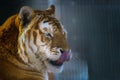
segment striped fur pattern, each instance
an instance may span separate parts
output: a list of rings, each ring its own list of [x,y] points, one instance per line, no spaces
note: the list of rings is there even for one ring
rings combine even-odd
[[[16,42],[13,40],[10,41],[14,44],[12,44],[9,42],[7,42],[5,43],[8,44],[8,43],[10,44],[4,47],[6,52],[7,46],[10,53],[10,50],[11,52],[11,55],[8,52],[7,55],[13,56],[14,55],[13,59],[9,57],[5,59],[9,59],[10,62],[25,70],[32,71],[34,71],[38,73],[43,73],[39,76],[44,76],[39,78],[43,78],[41,79],[32,79],[35,80],[47,80],[47,72],[53,72],[53,73],[57,72],[61,72],[63,68],[63,64],[64,62],[69,60],[71,56],[69,45],[68,46],[67,40],[66,31],[59,20],[56,18],[55,13],[55,8],[52,4],[52,6],[48,8],[49,9],[43,11],[39,10],[33,10],[32,8],[25,6],[21,8],[19,14],[13,16],[8,19],[4,25],[6,26],[0,29],[0,41],[1,41],[6,42],[4,41],[2,39],[4,38],[3,34],[7,34],[7,31],[9,31],[9,29],[14,28],[15,31],[16,29],[16,33],[11,33],[12,36],[10,37],[15,37]],[[8,77],[8,75],[4,75],[4,76],[9,78],[9,80],[11,76]],[[16,68],[16,72],[14,70],[13,73],[14,73],[18,72]],[[4,44],[3,43],[0,47],[1,49]],[[29,77],[29,78],[33,76],[28,75]],[[9,45],[10,45],[11,46],[9,50]],[[0,53],[3,53],[1,50]],[[0,57],[1,60],[3,58],[1,57]],[[8,26],[8,30],[6,27]],[[12,51],[11,50],[13,50],[12,49],[16,51]],[[1,70],[2,70],[1,66],[0,69]],[[0,76],[1,78],[1,74],[0,72]],[[14,78],[17,80],[18,76],[17,78]],[[9,26],[8,24],[10,24],[10,26]],[[5,30],[6,32],[6,33],[4,32]],[[0,55],[4,55],[2,54],[0,54]],[[3,71],[5,74],[4,70]],[[10,74],[12,73],[7,73]],[[16,76],[15,74],[13,75]],[[17,49],[16,47],[17,45]],[[1,62],[0,64],[2,64]],[[21,76],[23,76],[22,74]],[[21,78],[20,80],[22,80]],[[30,73],[31,75],[31,72]],[[34,73],[33,74],[34,76]]]

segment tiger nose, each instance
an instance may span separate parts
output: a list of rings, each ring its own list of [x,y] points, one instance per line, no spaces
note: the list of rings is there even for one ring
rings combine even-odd
[[[61,54],[66,53],[70,53],[72,51],[70,50],[64,50],[61,48],[59,48],[60,53],[63,53]]]
[[[66,50],[60,49],[61,55],[61,57],[60,58],[65,60],[63,61],[69,61],[72,57],[71,50]]]
[[[61,48],[59,49],[61,53],[64,53],[66,51]]]

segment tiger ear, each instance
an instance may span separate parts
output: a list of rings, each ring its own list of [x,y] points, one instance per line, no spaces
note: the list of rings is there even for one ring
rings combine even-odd
[[[56,6],[52,5],[46,10],[49,15],[55,15],[55,7]]]
[[[34,13],[33,9],[27,6],[23,6],[20,10],[19,15],[19,17],[21,21],[23,26],[26,26],[32,19],[32,17]]]

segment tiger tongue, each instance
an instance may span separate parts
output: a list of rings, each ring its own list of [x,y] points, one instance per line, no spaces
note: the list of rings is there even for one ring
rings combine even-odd
[[[62,63],[66,61],[69,61],[70,59],[70,53],[69,52],[66,52],[62,53],[62,54],[58,60],[57,63],[59,63],[57,64]]]

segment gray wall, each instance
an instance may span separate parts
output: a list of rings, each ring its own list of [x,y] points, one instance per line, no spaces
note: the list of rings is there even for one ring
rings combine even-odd
[[[59,2],[61,13],[61,19],[68,31],[68,39],[72,49],[74,50],[72,51],[77,53],[75,54],[76,53],[72,53],[78,56],[77,57],[76,60],[80,61],[87,62],[88,70],[89,80],[120,80],[120,36],[120,1],[116,0],[96,0],[98,1],[92,0],[58,0],[61,2]],[[85,68],[87,70],[84,65],[80,65],[84,67],[77,68],[77,65],[74,65],[73,68],[75,67],[77,71],[78,71]],[[75,79],[73,80],[79,80],[81,79],[80,78]],[[80,64],[80,62],[76,62],[76,64]],[[73,74],[78,75],[78,73],[76,74],[73,71]],[[79,75],[81,74],[79,71]],[[86,79],[82,79],[81,80],[84,80]]]

